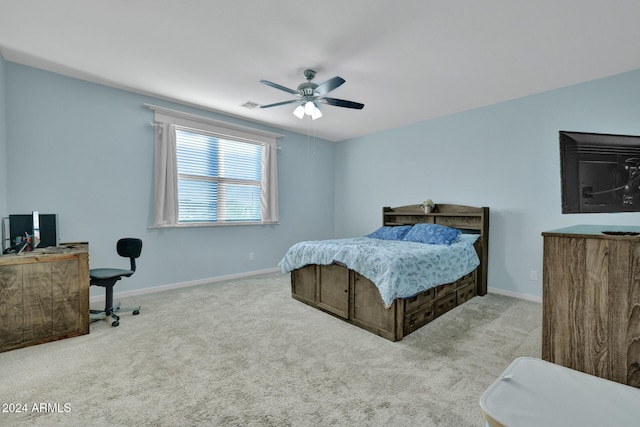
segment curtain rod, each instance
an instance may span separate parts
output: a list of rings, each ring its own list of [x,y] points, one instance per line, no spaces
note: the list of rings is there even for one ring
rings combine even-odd
[[[155,112],[162,113],[172,116],[201,122],[225,128],[262,135],[270,138],[277,139],[283,137],[284,135],[271,132],[246,126],[239,125],[210,118],[208,117],[191,114],[180,111],[145,103],[143,106]]]
[[[152,127],[157,128],[162,126],[162,123],[160,122],[149,122],[148,125]],[[276,145],[276,149],[278,150],[282,150],[282,147],[278,145]]]

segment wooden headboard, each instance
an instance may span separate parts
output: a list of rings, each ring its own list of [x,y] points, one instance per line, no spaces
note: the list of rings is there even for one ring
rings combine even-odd
[[[475,245],[480,261],[478,269],[478,284],[477,291],[478,295],[485,295],[487,290],[488,247],[489,235],[489,208],[449,204],[437,204],[434,212],[425,213],[419,204],[392,208],[383,206],[383,225],[391,226],[402,225],[413,225],[419,223],[434,223],[471,232],[477,232],[481,235]]]

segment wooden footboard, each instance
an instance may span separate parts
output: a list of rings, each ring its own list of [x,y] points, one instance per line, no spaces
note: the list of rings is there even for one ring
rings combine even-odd
[[[458,205],[439,204],[435,212],[424,213],[418,205],[403,206],[396,208],[383,207],[383,225],[404,225],[420,223],[435,223],[474,232],[480,235],[474,246],[481,262],[474,271],[454,282],[429,289],[410,298],[396,299],[389,308],[385,308],[377,287],[368,279],[343,265],[335,263],[330,265],[309,265],[293,271],[291,275],[292,297],[387,339],[397,341],[459,305],[478,295],[486,295],[487,288],[489,208],[485,207],[480,208]]]

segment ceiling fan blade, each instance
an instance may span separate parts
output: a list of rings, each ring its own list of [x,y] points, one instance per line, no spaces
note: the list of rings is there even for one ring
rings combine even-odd
[[[329,92],[337,88],[342,85],[346,81],[342,78],[337,76],[324,82],[317,86],[314,92],[318,94],[319,96],[323,96]]]
[[[318,100],[329,105],[330,105],[348,108],[358,109],[362,109],[364,106],[364,104],[358,103],[356,102],[339,99],[331,98],[322,98]]]
[[[298,103],[302,101],[300,99],[296,99],[294,100],[290,100],[276,103],[265,105],[260,105],[260,108],[268,108],[283,105],[294,103]]]
[[[260,82],[271,87],[287,92],[291,94],[300,96],[298,92],[297,91],[283,86],[266,80],[260,80]]]

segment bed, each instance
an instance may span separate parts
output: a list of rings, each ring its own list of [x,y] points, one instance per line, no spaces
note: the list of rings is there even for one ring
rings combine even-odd
[[[425,213],[419,204],[382,209],[382,224],[384,228],[392,227],[396,231],[402,226],[412,226],[416,224],[434,224],[460,230],[462,234],[449,245],[430,245],[423,243],[389,241],[382,255],[376,251],[387,243],[368,237],[308,242],[301,242],[291,247],[279,265],[284,273],[290,273],[293,298],[389,340],[398,341],[450,310],[478,295],[487,294],[487,275],[489,219],[489,208],[447,204],[439,204],[434,212]],[[464,244],[460,242],[466,242],[466,252],[472,251],[475,261],[459,261],[465,265],[452,274],[441,272],[433,273],[425,268],[438,270],[438,265],[431,266],[434,262],[451,262],[448,251]],[[412,245],[422,251],[433,250],[437,247],[443,248],[444,252],[436,254],[427,261],[421,259],[407,268],[406,259],[416,258],[413,254],[404,254],[391,261],[393,252],[402,250]],[[313,262],[297,255],[301,250],[310,254],[318,252]],[[352,254],[359,249],[372,258],[367,261],[362,254]],[[384,259],[390,259],[391,267],[381,266]],[[408,287],[408,283],[417,286],[416,290]],[[329,245],[329,252],[325,252],[323,247]],[[410,269],[408,275],[402,272]]]

